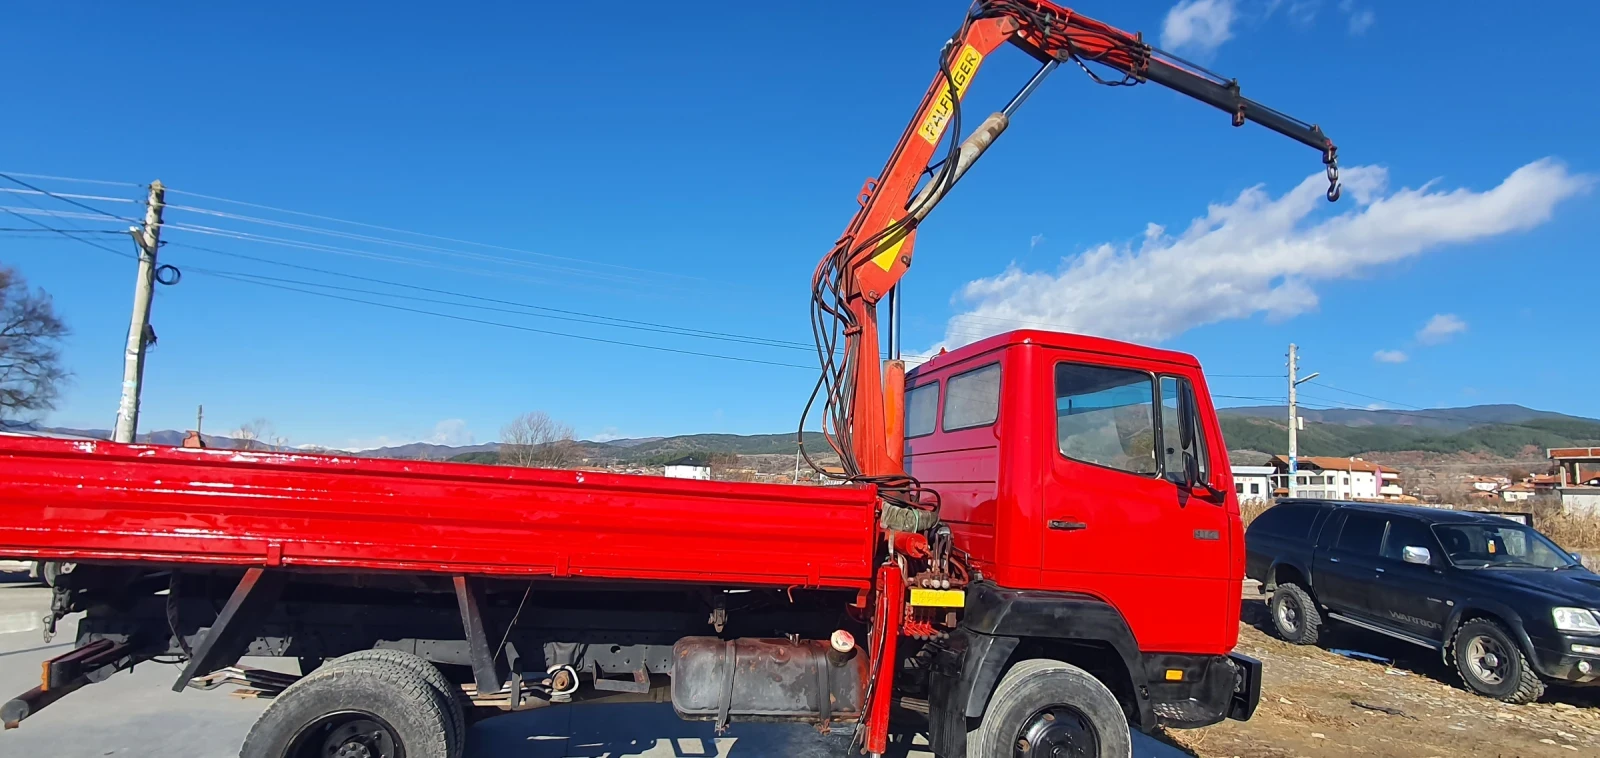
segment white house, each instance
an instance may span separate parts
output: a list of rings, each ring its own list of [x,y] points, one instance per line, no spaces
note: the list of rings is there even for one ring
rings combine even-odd
[[[1271,466],[1233,466],[1232,471],[1237,501],[1241,503],[1252,502],[1270,503],[1272,497],[1271,478],[1276,469]]]
[[[1295,480],[1297,497],[1347,500],[1374,500],[1399,496],[1398,472],[1386,471],[1377,465],[1356,457],[1301,456],[1297,460]],[[1274,456],[1270,463],[1275,470],[1275,478],[1281,482],[1287,479],[1288,459],[1284,456]],[[1381,488],[1389,491],[1380,493]]]
[[[689,455],[666,463],[664,473],[666,477],[673,478],[707,480],[711,479],[711,470],[708,458],[702,455]]]
[[[1525,482],[1519,482],[1514,484],[1508,485],[1501,489],[1499,494],[1504,501],[1511,503],[1519,502],[1530,499],[1537,493],[1533,485]]]

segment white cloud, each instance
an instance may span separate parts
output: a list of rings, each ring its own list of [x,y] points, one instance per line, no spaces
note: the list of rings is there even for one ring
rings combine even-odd
[[[1293,24],[1302,27],[1308,26],[1313,22],[1320,7],[1320,0],[1295,0],[1289,4],[1287,11],[1288,17]]]
[[[1398,350],[1377,350],[1373,356],[1374,360],[1383,363],[1402,363],[1408,361],[1408,356],[1405,352]]]
[[[1161,37],[1162,47],[1176,52],[1186,50],[1194,53],[1205,54],[1211,53],[1232,37],[1231,27],[1235,19],[1235,0],[1181,0],[1166,13],[1163,23]]]
[[[1465,321],[1453,314],[1435,314],[1416,334],[1417,341],[1423,344],[1439,344],[1447,341],[1457,334],[1466,331],[1468,327]]]
[[[1364,9],[1352,12],[1349,17],[1349,32],[1354,35],[1360,35],[1366,32],[1375,22],[1375,12],[1369,9]]]
[[[424,441],[435,444],[454,446],[470,445],[474,443],[474,436],[464,419],[444,419],[436,424],[431,434]]]
[[[1043,233],[1033,235],[1030,239],[1029,250],[1031,251],[1035,249],[1046,241],[1046,237]]]
[[[1176,237],[1152,223],[1138,243],[1105,243],[1063,261],[1057,272],[1025,271],[1013,265],[997,275],[967,283],[955,298],[969,307],[947,323],[945,343],[951,346],[1028,325],[1145,342],[1162,341],[1197,326],[1261,314],[1279,321],[1317,308],[1314,282],[1352,278],[1437,248],[1534,228],[1551,218],[1557,204],[1589,188],[1593,177],[1572,173],[1554,159],[1542,159],[1516,169],[1497,186],[1485,191],[1439,189],[1436,183],[1388,192],[1386,169],[1369,166],[1346,169],[1343,212],[1326,218],[1310,218],[1324,204],[1325,180],[1319,172],[1277,198],[1259,186],[1243,191],[1234,201],[1213,205]]]

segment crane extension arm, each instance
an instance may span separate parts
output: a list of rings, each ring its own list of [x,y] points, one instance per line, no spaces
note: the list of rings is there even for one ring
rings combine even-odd
[[[1242,96],[1238,84],[1146,44],[1140,35],[1128,33],[1044,0],[978,0],[940,55],[940,70],[879,177],[866,181],[858,198],[860,208],[831,252],[822,261],[813,280],[814,324],[823,371],[816,394],[825,394],[824,429],[843,462],[847,479],[874,481],[891,489],[906,478],[901,464],[903,383],[902,366],[891,365],[886,388],[878,364],[880,352],[876,304],[892,291],[911,263],[917,226],[1009,124],[1010,117],[1051,71],[1063,63],[1074,63],[1097,82],[1109,85],[1160,84],[1230,113],[1235,127],[1251,121],[1319,150],[1327,170],[1330,202],[1339,198],[1336,147],[1320,129]],[[1002,111],[990,116],[960,143],[961,99],[986,57],[1008,41],[1042,62],[1041,68]],[[940,162],[929,166],[947,131],[955,127]],[[931,175],[918,191],[917,184],[925,173]],[[1108,79],[1096,71],[1103,68],[1113,73]]]

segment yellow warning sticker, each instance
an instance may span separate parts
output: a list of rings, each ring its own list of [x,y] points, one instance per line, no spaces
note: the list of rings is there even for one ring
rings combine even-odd
[[[942,590],[919,588],[912,588],[910,602],[911,606],[963,608],[965,600],[963,590]]]
[[[941,82],[940,92],[933,106],[916,132],[931,145],[937,145],[956,107],[950,96],[950,84],[953,84],[958,99],[963,96],[982,61],[983,55],[970,45],[964,45],[960,53],[953,62],[950,68],[950,82]]]
[[[909,232],[902,230],[892,234],[881,243],[888,245],[881,252],[871,258],[873,262],[886,272],[891,270],[903,247]],[[897,222],[895,218],[890,218],[885,226],[886,229],[893,227]]]

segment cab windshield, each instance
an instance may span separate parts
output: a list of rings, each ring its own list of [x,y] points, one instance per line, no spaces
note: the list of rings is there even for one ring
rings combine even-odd
[[[1460,568],[1509,567],[1525,567],[1551,569],[1563,568],[1576,564],[1571,557],[1542,534],[1528,527],[1509,522],[1505,524],[1434,524],[1433,529],[1450,561]]]

